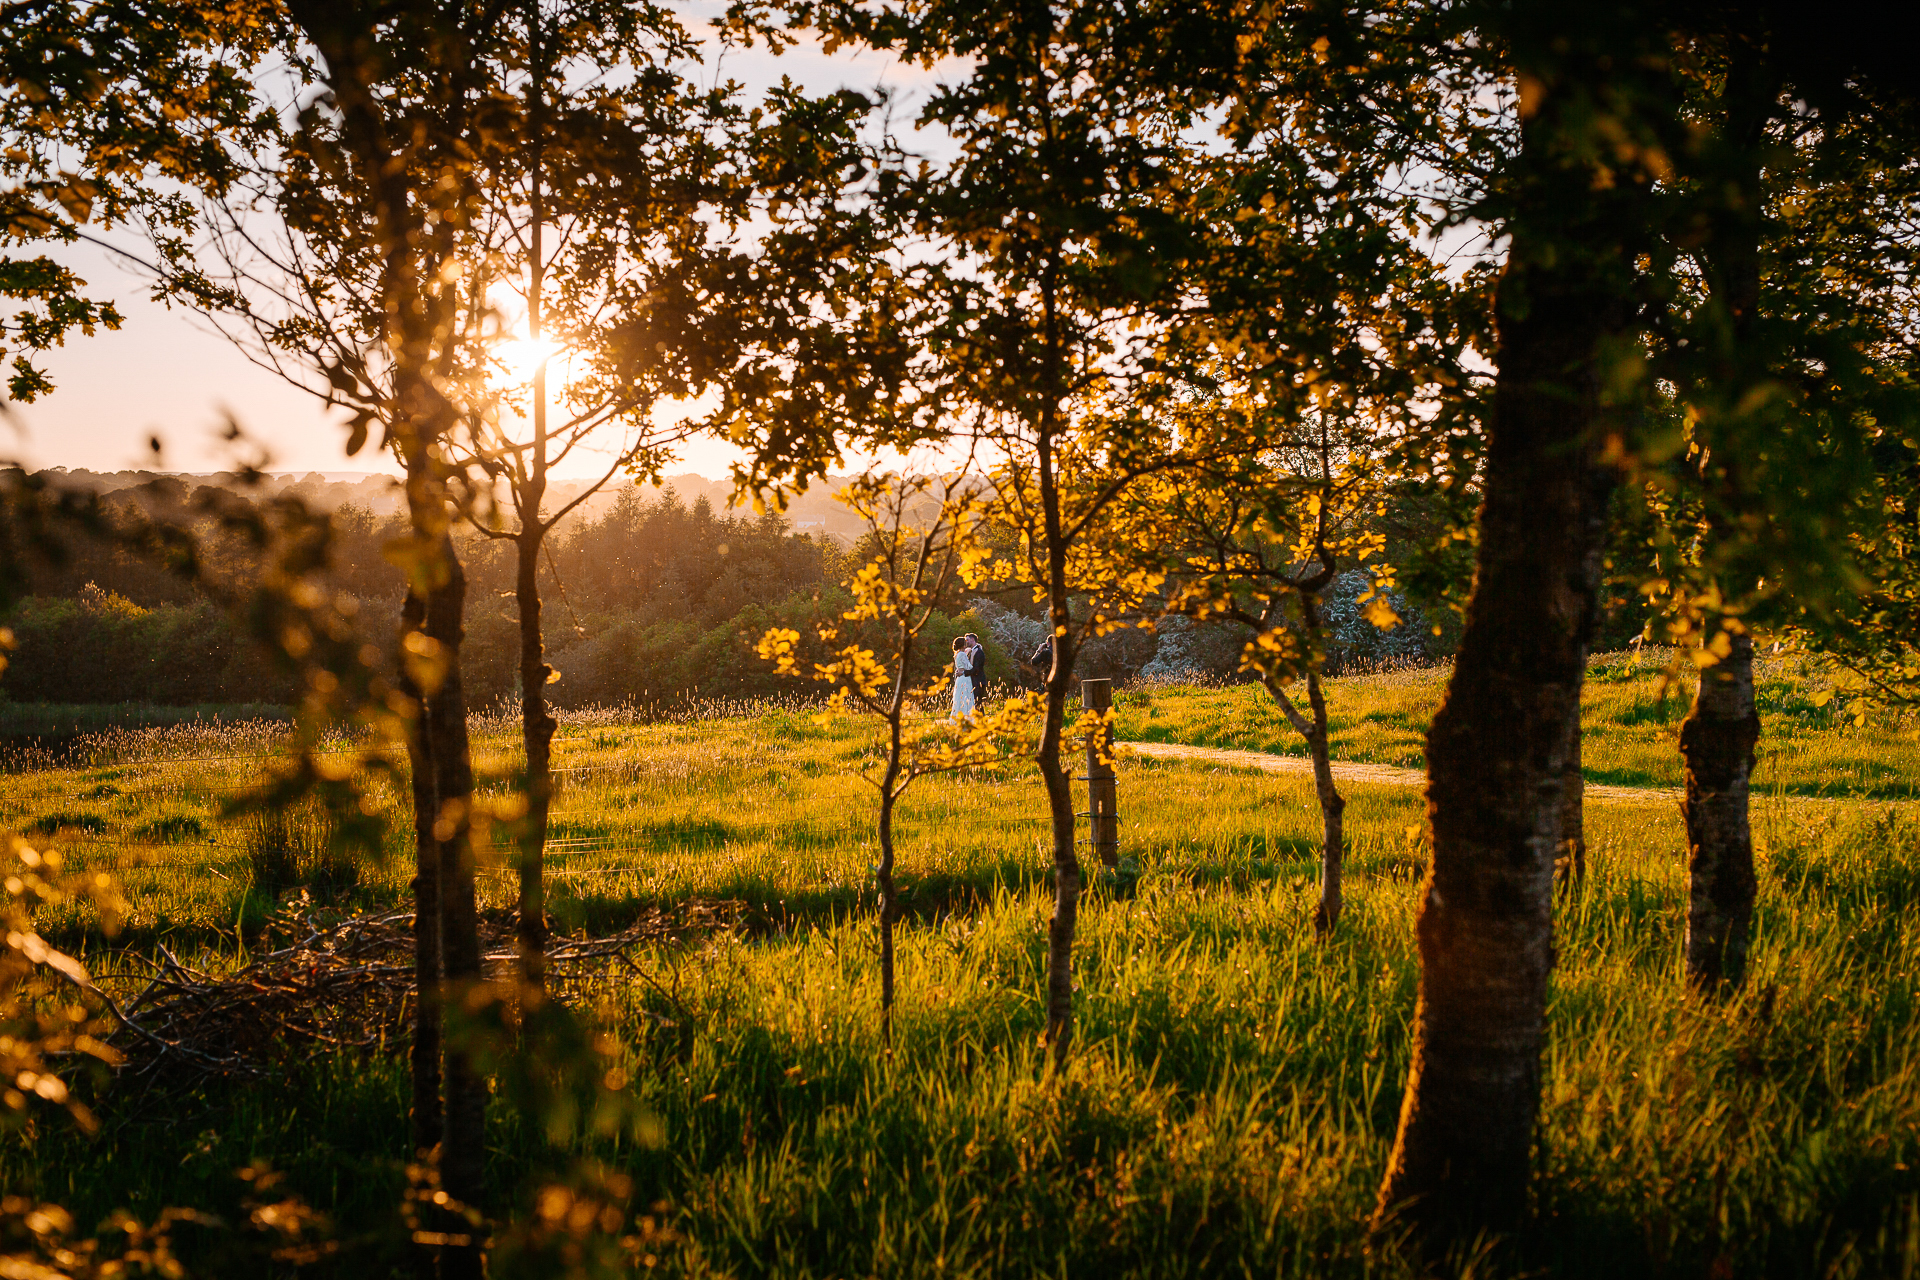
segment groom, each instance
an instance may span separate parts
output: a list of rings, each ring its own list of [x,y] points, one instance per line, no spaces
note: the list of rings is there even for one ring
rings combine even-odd
[[[962,637],[967,646],[970,668],[968,678],[972,681],[975,705],[979,705],[984,701],[985,685],[985,674],[984,670],[985,656],[984,646],[976,634],[968,633]]]

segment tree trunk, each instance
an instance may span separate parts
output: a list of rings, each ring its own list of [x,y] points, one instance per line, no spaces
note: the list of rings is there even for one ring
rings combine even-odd
[[[1071,783],[1061,763],[1063,724],[1073,657],[1070,637],[1056,633],[1053,668],[1046,686],[1046,719],[1036,758],[1046,788],[1053,845],[1055,904],[1049,924],[1047,1007],[1047,1035],[1055,1071],[1064,1067],[1073,1035],[1073,990],[1072,953],[1077,927],[1077,907],[1082,888],[1082,871],[1077,854]]]
[[[1328,715],[1320,677],[1317,670],[1309,669],[1307,679],[1312,731],[1308,738],[1317,795],[1323,821],[1320,893],[1314,916],[1315,933],[1322,938],[1330,935],[1336,925],[1342,906],[1342,881],[1344,856],[1343,815],[1346,802],[1337,789],[1331,768]]]
[[[1311,718],[1301,713],[1275,677],[1263,675],[1263,683],[1295,730],[1308,745],[1323,822],[1323,834],[1320,895],[1314,916],[1315,934],[1324,937],[1334,929],[1341,909],[1344,854],[1343,815],[1346,802],[1338,790],[1331,770],[1328,716],[1318,670],[1310,670],[1307,677]]]
[[[442,1095],[442,1034],[441,877],[440,844],[433,831],[433,818],[438,809],[436,785],[425,732],[426,704],[404,661],[400,663],[402,687],[415,711],[407,738],[416,833],[416,874],[413,879],[416,998],[410,1059],[412,1092],[411,1123],[415,1164],[435,1164],[444,1132]],[[426,613],[425,600],[411,588],[404,603],[401,633],[403,659],[410,647],[406,639],[423,629]],[[438,1273],[435,1250],[415,1245],[414,1270],[425,1280],[434,1280]]]
[[[1314,915],[1315,935],[1325,938],[1335,929],[1342,906],[1344,852],[1343,815],[1346,802],[1338,789],[1331,769],[1329,721],[1319,670],[1310,668],[1307,675],[1310,717],[1301,713],[1275,677],[1263,675],[1263,683],[1293,727],[1308,745],[1323,825],[1320,892]],[[1308,612],[1309,627],[1318,627],[1317,612]]]
[[[537,1004],[544,994],[544,954],[548,933],[544,901],[544,852],[554,788],[551,767],[551,742],[557,725],[548,710],[545,693],[552,669],[545,663],[537,573],[539,555],[546,530],[540,515],[549,476],[546,363],[544,357],[535,369],[532,393],[534,440],[530,462],[515,493],[521,528],[516,541],[517,563],[516,593],[520,626],[522,704],[527,810],[521,831],[517,938],[525,1004]],[[528,320],[530,340],[537,343],[544,339],[544,245],[543,127],[545,114],[544,34],[538,0],[530,0],[527,13],[530,49],[527,107],[534,134],[531,141]]]
[[[1047,347],[1048,400],[1037,422],[1035,460],[1041,511],[1052,662],[1045,681],[1045,721],[1035,757],[1046,789],[1053,848],[1055,903],[1048,934],[1047,1035],[1054,1073],[1064,1069],[1074,1030],[1072,957],[1083,878],[1077,851],[1071,782],[1061,762],[1064,715],[1077,653],[1067,576],[1068,536],[1061,512],[1061,497],[1055,467],[1056,434],[1062,429],[1058,414],[1062,400],[1059,325],[1053,284],[1049,278],[1041,292]]]
[[[473,779],[460,667],[466,581],[450,538],[442,531],[425,601],[424,634],[432,641],[441,674],[436,686],[423,691],[422,737],[435,781],[430,836],[438,846],[441,891],[440,932],[444,998],[454,1009],[471,1009],[471,997],[482,980],[471,826]],[[488,1088],[477,1072],[468,1035],[454,1035],[445,1043],[445,1116],[440,1165],[443,1189],[470,1212],[478,1213],[484,1197],[484,1109]],[[484,1255],[477,1235],[466,1245],[450,1245],[442,1254],[441,1273],[445,1280],[478,1276],[484,1273]]]
[[[1308,743],[1323,824],[1320,893],[1313,920],[1317,936],[1326,937],[1334,930],[1342,907],[1342,883],[1344,856],[1343,815],[1346,802],[1336,787],[1331,767],[1329,720],[1318,663],[1324,648],[1322,641],[1322,623],[1317,594],[1312,589],[1301,590],[1302,618],[1314,659],[1306,674],[1311,721],[1304,721],[1277,688],[1269,687]]]
[[[1680,745],[1685,771],[1684,813],[1689,847],[1689,905],[1685,958],[1688,982],[1702,992],[1737,988],[1744,979],[1757,889],[1749,817],[1749,784],[1760,727],[1752,686],[1752,637],[1745,630],[1729,635],[1730,651],[1719,663],[1702,671],[1694,705],[1682,727]],[[1740,176],[1733,207],[1719,216],[1708,252],[1711,288],[1728,315],[1729,347],[1720,377],[1719,399],[1736,407],[1770,375],[1757,359],[1752,338],[1760,301],[1759,235],[1764,196],[1759,158],[1776,92],[1753,48],[1736,40],[1725,84],[1727,137],[1751,162]],[[1728,465],[1729,482],[1737,482],[1737,473]]]
[[[1731,651],[1719,663],[1702,671],[1694,705],[1681,730],[1680,745],[1685,764],[1685,798],[1683,805],[1689,848],[1690,895],[1685,950],[1687,978],[1693,987],[1707,991],[1737,987],[1744,979],[1757,886],[1749,820],[1749,783],[1760,726],[1752,688],[1752,637],[1744,633],[1731,636]]]
[[[894,924],[897,913],[897,900],[894,883],[894,852],[892,822],[900,748],[896,721],[892,753],[882,787],[878,823],[880,858],[876,871],[879,908],[882,1020],[882,1038],[884,1046],[890,1053],[892,1045],[891,1029],[895,987],[894,962]]]
[[[523,513],[523,529],[515,544],[518,558],[516,590],[520,631],[523,739],[526,773],[526,813],[519,833],[518,944],[521,978],[526,990],[522,1000],[537,1002],[544,991],[544,950],[549,936],[544,903],[544,848],[548,834],[554,787],[551,765],[551,744],[557,726],[544,696],[552,671],[544,657],[540,594],[537,583],[540,530],[537,521],[539,502],[537,495],[530,508],[536,522],[529,526]]]
[[[1625,267],[1602,252],[1606,243],[1550,218],[1551,208],[1535,208],[1535,222],[1517,221],[1499,291],[1499,367],[1491,419],[1475,584],[1453,678],[1428,734],[1428,809],[1434,848],[1416,923],[1421,975],[1413,1032],[1412,1061],[1395,1145],[1376,1209],[1377,1226],[1403,1213],[1420,1240],[1438,1243],[1513,1229],[1525,1216],[1547,983],[1553,960],[1551,901],[1589,636],[1597,609],[1600,528],[1611,479],[1590,461],[1598,404],[1598,354],[1608,317],[1622,314],[1608,280],[1625,278]],[[1575,209],[1593,201],[1579,170],[1560,170],[1545,156],[1535,158],[1535,178]],[[1523,153],[1539,146],[1540,112],[1523,132]]]

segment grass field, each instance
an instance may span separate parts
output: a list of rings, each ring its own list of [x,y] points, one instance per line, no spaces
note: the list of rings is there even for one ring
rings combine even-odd
[[[648,1249],[665,1273],[704,1276],[1401,1275],[1392,1251],[1367,1254],[1360,1230],[1394,1133],[1416,977],[1410,923],[1425,853],[1416,789],[1351,787],[1349,901],[1336,938],[1316,944],[1310,925],[1318,819],[1309,780],[1185,763],[1121,762],[1122,841],[1144,872],[1131,894],[1098,884],[1081,918],[1078,1056],[1064,1080],[1044,1079],[1039,1046],[1047,889],[1043,795],[1029,765],[923,783],[899,819],[910,919],[903,929],[895,1053],[879,1046],[870,792],[854,773],[869,740],[861,722],[775,708],[650,726],[582,716],[560,730],[557,764],[570,772],[554,832],[554,914],[568,929],[608,930],[648,906],[733,899],[748,927],[635,954],[644,977],[607,977],[593,995],[657,1141],[594,1145],[673,1234]],[[1920,813],[1909,803],[1920,749],[1902,727],[1843,728],[1812,706],[1805,676],[1766,671],[1768,791],[1755,805],[1763,891],[1751,984],[1737,1000],[1705,1004],[1682,991],[1683,831],[1669,805],[1589,806],[1590,885],[1561,904],[1540,1139],[1537,1230],[1473,1275],[1914,1277],[1920,1267]],[[397,1266],[406,1083],[398,1058],[316,1056],[277,1081],[203,1093],[156,1110],[108,1094],[98,1138],[49,1122],[0,1138],[0,1185],[69,1206],[84,1223],[173,1204],[236,1212],[235,1168],[266,1160],[331,1218],[344,1250],[321,1271],[379,1275]],[[220,818],[222,800],[259,777],[263,731],[171,730],[102,765],[0,776],[0,821],[124,879],[134,912],[114,946],[167,947],[211,969],[233,964],[293,870],[345,907],[397,902],[408,874],[397,831],[383,866],[334,866],[300,814],[283,830]],[[1685,703],[1654,713],[1654,675],[1597,677],[1587,706],[1590,778],[1671,785],[1671,737]],[[1140,690],[1122,695],[1121,736],[1295,751],[1256,689]],[[1338,756],[1413,764],[1440,678],[1414,673],[1334,682]],[[491,1115],[493,1178],[510,1212],[546,1157],[502,1094]],[[84,914],[40,922],[103,971],[117,960]],[[506,724],[481,725],[478,767],[496,789],[517,761]],[[482,869],[486,906],[504,909],[509,887],[497,859]]]
[[[1754,780],[1756,790],[1779,795],[1902,798],[1920,794],[1920,718],[1884,713],[1855,728],[1837,699],[1818,706],[1818,696],[1833,686],[1806,659],[1764,657],[1756,662],[1756,695],[1763,726]],[[1693,681],[1669,676],[1670,651],[1651,649],[1643,653],[1605,654],[1592,661],[1583,694],[1583,772],[1589,782],[1633,786],[1677,787],[1683,782],[1675,742],[1693,695]],[[1116,697],[1120,737],[1306,755],[1305,745],[1259,685],[1232,685],[1204,690],[1177,688],[1168,697],[1142,686]],[[1332,681],[1328,693],[1332,750],[1335,758],[1422,768],[1425,729],[1444,691],[1448,668],[1424,668]]]

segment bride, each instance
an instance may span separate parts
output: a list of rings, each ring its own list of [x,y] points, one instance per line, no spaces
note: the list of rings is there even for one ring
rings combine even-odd
[[[972,668],[972,656],[964,637],[957,637],[953,642],[953,665],[954,673],[951,714],[955,720],[972,715],[976,709],[973,685],[970,675]]]

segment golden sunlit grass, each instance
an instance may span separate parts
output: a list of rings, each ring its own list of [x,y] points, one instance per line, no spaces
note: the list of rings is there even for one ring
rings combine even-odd
[[[1758,792],[1794,796],[1911,797],[1920,795],[1920,722],[1912,714],[1880,713],[1856,728],[1838,701],[1818,701],[1832,683],[1804,657],[1763,658],[1756,663],[1756,695],[1763,726],[1753,784]],[[1597,655],[1583,690],[1583,768],[1587,781],[1628,786],[1679,787],[1683,781],[1677,749],[1678,731],[1692,701],[1692,680],[1670,675],[1670,651]],[[1118,695],[1118,733],[1125,738],[1306,755],[1304,743],[1257,683],[1196,690],[1177,686],[1163,694],[1145,686]],[[1332,753],[1336,759],[1423,768],[1425,729],[1444,692],[1449,668],[1439,666],[1333,680],[1328,685]]]
[[[637,725],[605,712],[565,724],[556,745],[566,787],[554,829],[555,913],[565,928],[603,930],[646,905],[725,897],[742,903],[741,930],[635,953],[638,972],[611,971],[596,991],[636,1097],[662,1122],[663,1146],[598,1145],[681,1236],[656,1261],[684,1275],[1398,1275],[1397,1263],[1364,1252],[1360,1229],[1394,1132],[1417,974],[1410,925],[1425,855],[1417,788],[1351,786],[1351,882],[1337,937],[1317,944],[1310,924],[1318,823],[1310,779],[1191,763],[1121,762],[1122,847],[1141,867],[1136,886],[1097,877],[1081,918],[1076,1065],[1061,1082],[1042,1079],[1046,808],[1029,765],[926,781],[899,815],[904,898],[894,1054],[881,1052],[872,889],[872,792],[853,774],[871,726],[794,707],[734,708],[713,717]],[[1685,838],[1672,806],[1590,804],[1591,881],[1560,904],[1539,1159],[1540,1230],[1511,1258],[1474,1274],[1896,1276],[1920,1262],[1920,826],[1908,804],[1767,795],[1755,805],[1762,897],[1751,984],[1737,1000],[1706,1004],[1681,989]],[[108,1137],[91,1143],[53,1125],[7,1139],[0,1158],[5,1183],[97,1216],[119,1206],[217,1205],[235,1166],[269,1159],[352,1240],[339,1269],[383,1271],[403,1257],[388,1225],[403,1186],[404,1062],[377,1055],[316,1059],[282,1082],[172,1099],[158,1112],[110,1095]],[[231,965],[235,934],[267,911],[244,835],[217,817],[219,799],[258,774],[252,761],[130,760],[0,779],[7,822],[35,825],[82,863],[119,868],[134,905],[126,940]],[[1334,682],[1349,735],[1415,724],[1437,683],[1421,674]],[[1127,710],[1156,724],[1232,726],[1241,691],[1163,690]],[[1897,734],[1808,727],[1804,754],[1837,768],[1900,760]],[[494,1186],[517,1187],[544,1157],[502,1097],[492,1115]],[[407,863],[396,833],[389,861],[335,892],[342,907],[400,900]],[[496,786],[516,764],[509,722],[480,724],[480,772]],[[104,968],[114,961],[76,917],[42,922]],[[1589,713],[1647,700],[1638,676],[1599,685]],[[497,857],[482,870],[486,906],[504,910],[510,891]],[[1649,726],[1617,725],[1629,745]]]

